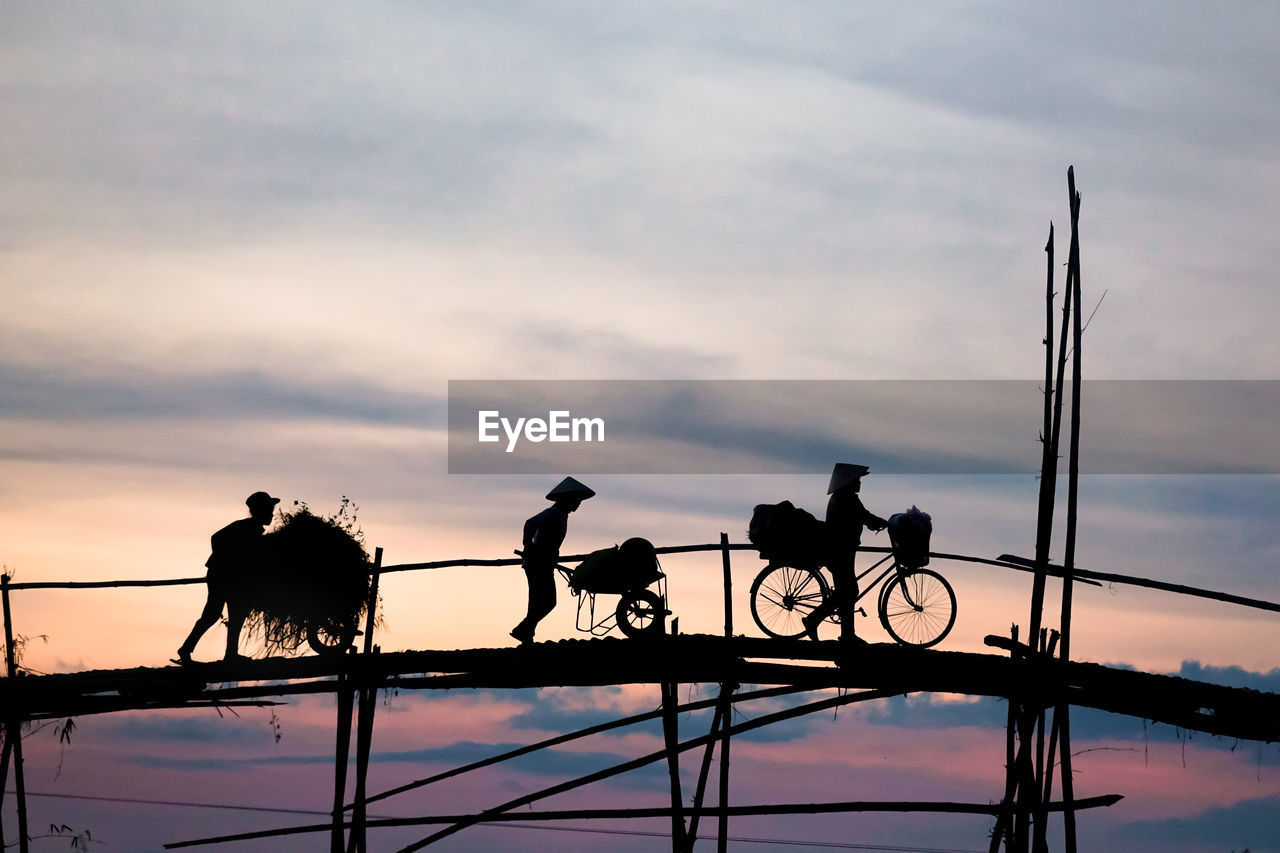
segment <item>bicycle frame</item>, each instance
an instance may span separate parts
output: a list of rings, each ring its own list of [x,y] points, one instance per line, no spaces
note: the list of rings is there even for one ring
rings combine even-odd
[[[867,569],[857,574],[858,587],[859,591],[854,603],[860,602],[872,589],[877,587],[889,574],[901,571],[901,564],[896,561],[893,554],[889,553]],[[880,574],[871,583],[864,583],[864,578],[870,575],[885,563],[893,560],[889,567],[882,570]]]

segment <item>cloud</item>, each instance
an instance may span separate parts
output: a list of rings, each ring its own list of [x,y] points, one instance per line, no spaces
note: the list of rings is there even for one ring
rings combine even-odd
[[[145,420],[169,418],[288,421],[293,420],[349,421],[369,425],[423,427],[444,423],[444,401],[430,394],[398,392],[363,381],[292,377],[255,370],[180,373],[138,370],[105,375],[79,374],[7,364],[0,366],[6,378],[0,386],[0,405],[8,417],[46,420]]]
[[[207,716],[191,717],[153,715],[127,715],[94,720],[91,726],[83,726],[95,739],[132,741],[154,744],[159,742],[176,743],[195,743],[225,745],[269,745],[272,736],[269,726],[262,721],[249,725],[243,719]]]
[[[332,764],[334,756],[327,754],[299,754],[263,757],[182,757],[134,752],[118,759],[123,763],[159,770],[242,772],[258,767],[282,767]],[[578,752],[562,749],[548,748],[503,762],[497,769],[502,774],[517,772],[536,776],[569,779],[593,773],[634,759],[639,755],[604,752]],[[425,776],[429,774],[428,767],[457,767],[523,747],[518,743],[499,743],[489,744],[462,741],[445,746],[406,750],[375,750],[370,755],[370,762],[421,765]],[[665,790],[669,783],[664,765],[656,763],[623,774],[617,783],[634,790]]]
[[[1119,827],[1115,832],[1119,839],[1147,843],[1166,843],[1173,845],[1192,843],[1206,845],[1218,850],[1237,850],[1270,851],[1280,850],[1280,798],[1272,796],[1237,802],[1229,806],[1209,808],[1193,816],[1135,821]]]

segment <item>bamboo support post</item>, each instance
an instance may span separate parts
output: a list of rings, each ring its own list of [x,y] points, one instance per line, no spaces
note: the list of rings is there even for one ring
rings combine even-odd
[[[675,853],[683,853],[685,830],[681,784],[679,772],[679,741],[677,703],[677,684],[665,681],[661,686],[661,695],[663,712],[663,729],[670,782],[671,800],[672,848]]]
[[[18,843],[20,853],[28,853],[29,849],[25,784],[21,735],[22,721],[15,713],[5,721],[6,729],[6,747],[11,744],[12,762],[14,773],[14,789],[19,838]],[[18,676],[9,591],[11,578],[7,573],[0,576],[0,595],[2,599],[5,639],[6,671],[8,679],[16,679]]]
[[[1047,258],[1045,353],[1044,408],[1041,436],[1042,458],[1037,517],[1036,554],[1029,626],[1029,637],[1037,636],[1041,626],[1048,557],[1052,534],[1055,479],[1051,471],[1056,472],[1057,448],[1053,441],[1053,400],[1056,387],[1053,383],[1053,285],[1054,241],[1053,226],[1051,222],[1045,250]]]
[[[376,706],[376,685],[362,684],[358,694],[358,706],[356,750],[356,772],[353,809],[348,844],[348,853],[366,853],[367,846],[366,831],[366,808],[367,776]],[[363,644],[363,654],[367,657],[375,653],[378,647],[374,643],[380,572],[383,548],[377,547],[371,572],[369,602],[366,615]]]
[[[719,790],[718,805],[721,810],[718,816],[717,841],[717,853],[726,853],[728,838],[728,798],[730,759],[732,706],[734,701],[733,693],[738,685],[720,684],[720,699],[722,711],[722,720],[719,767]]]
[[[731,554],[728,535],[722,531],[720,538],[720,544],[722,556],[722,565],[724,585],[724,600],[725,622],[724,634],[727,638],[733,636],[732,580],[731,569]]]
[[[1071,283],[1071,300],[1074,306],[1073,333],[1074,356],[1073,361],[1072,428],[1069,457],[1068,503],[1061,612],[1061,659],[1070,660],[1071,611],[1073,590],[1072,571],[1074,565],[1077,525],[1082,378],[1081,349],[1082,345],[1080,259],[1078,223],[1081,197],[1075,187],[1074,167],[1069,167],[1067,175],[1071,216],[1071,244],[1068,266],[1068,278]],[[1060,731],[1064,806],[1064,837],[1066,850],[1070,853],[1076,852],[1076,832],[1074,811],[1072,807],[1073,793],[1069,741],[1069,726],[1064,718]]]
[[[337,691],[337,717],[334,780],[334,791],[330,845],[331,853],[344,853],[344,810],[347,770],[350,752],[352,709],[354,697],[349,678],[344,675],[339,677],[339,687]]]

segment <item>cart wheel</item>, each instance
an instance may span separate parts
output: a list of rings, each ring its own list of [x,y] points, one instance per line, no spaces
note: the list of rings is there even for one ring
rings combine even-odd
[[[880,593],[878,610],[881,623],[888,633],[900,644],[924,648],[935,645],[947,636],[954,624],[956,613],[956,601],[954,593],[948,582],[940,574],[928,569],[904,569],[900,575],[894,573],[885,581]]]
[[[344,654],[352,645],[357,632],[353,622],[329,616],[307,622],[307,640],[312,649],[318,654],[324,656]]]
[[[785,566],[768,566],[757,575],[750,590],[751,612],[756,623],[768,636],[780,639],[796,639],[806,634],[802,619],[818,607],[829,596],[829,587],[826,579],[820,570]]]
[[[642,589],[623,594],[616,609],[616,621],[623,634],[628,637],[638,637],[650,634],[661,633],[666,614],[662,599],[655,593],[647,589]]]

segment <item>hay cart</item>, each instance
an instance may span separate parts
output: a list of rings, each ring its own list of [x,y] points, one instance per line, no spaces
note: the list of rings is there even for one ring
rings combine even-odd
[[[317,517],[304,508],[283,516],[283,526],[264,535],[265,565],[253,583],[249,629],[261,629],[268,653],[294,654],[304,642],[319,655],[340,655],[351,649],[366,610],[377,605],[369,600],[372,594],[369,558],[349,529],[330,519]]]

